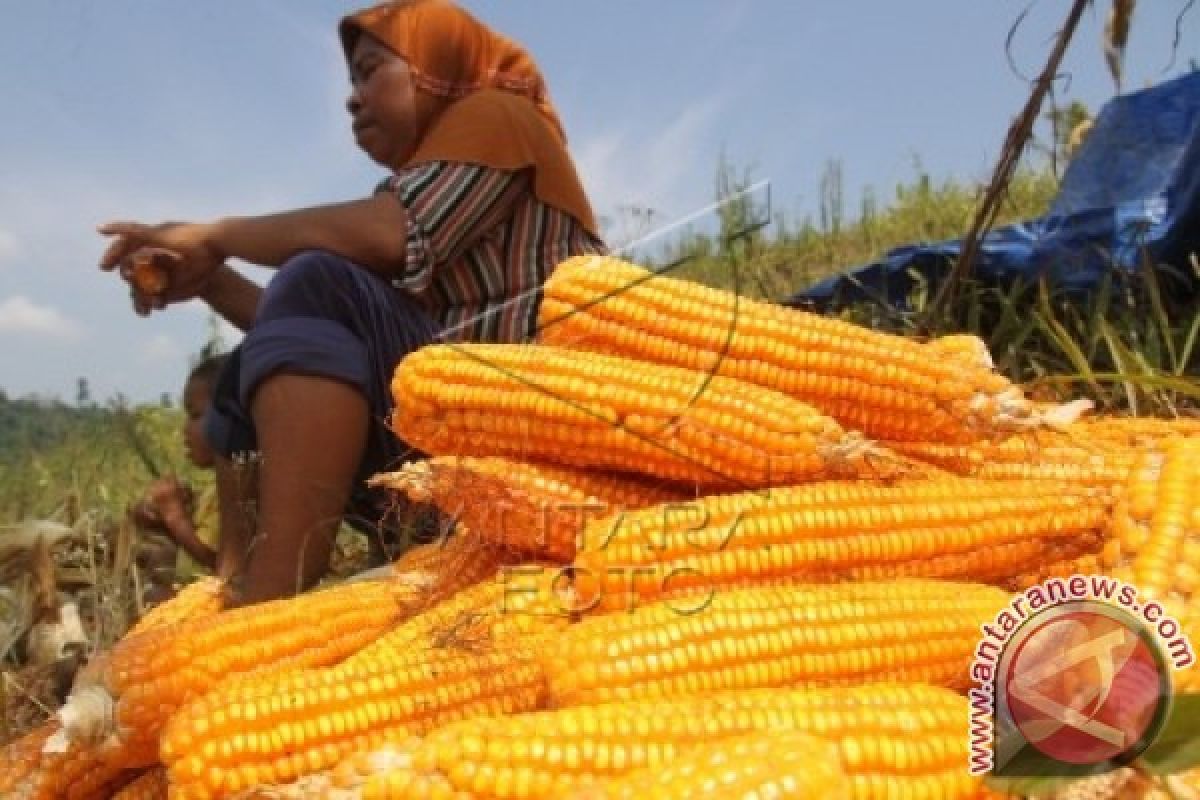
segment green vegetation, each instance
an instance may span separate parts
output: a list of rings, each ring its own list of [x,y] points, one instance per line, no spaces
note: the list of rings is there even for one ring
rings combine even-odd
[[[774,232],[769,238],[759,232],[732,243],[715,237],[695,236],[683,240],[671,255],[672,259],[688,258],[675,274],[715,286],[729,287],[733,274],[732,266],[736,261],[744,295],[777,301],[838,271],[877,260],[889,250],[905,244],[940,241],[961,236],[969,226],[978,199],[979,187],[952,180],[937,182],[918,167],[911,182],[894,187],[891,199],[881,203],[873,190],[866,190],[854,216],[848,215],[840,163],[829,162],[819,182],[819,210],[816,219],[809,217],[794,223],[782,218],[772,219]],[[1044,214],[1057,189],[1057,180],[1049,169],[1022,171],[1010,188],[1001,224]],[[718,166],[716,194],[720,199],[731,198],[754,183],[747,173],[737,174],[728,163]],[[735,199],[722,208],[721,231],[739,230],[753,212]]]
[[[79,509],[102,510],[107,516],[118,517],[156,474],[174,472],[191,481],[201,482],[206,476],[193,474],[182,450],[182,411],[155,405],[128,408],[115,401],[107,407],[71,407],[60,402],[24,398],[13,400],[0,392],[0,527],[22,519],[73,516]]]

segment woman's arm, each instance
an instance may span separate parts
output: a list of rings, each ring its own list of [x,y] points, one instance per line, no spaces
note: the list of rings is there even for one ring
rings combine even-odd
[[[261,266],[277,267],[299,252],[316,249],[335,253],[359,265],[386,276],[392,275],[403,262],[406,246],[407,215],[404,208],[392,193],[380,193],[364,199],[263,216],[226,218],[214,223],[213,242],[216,250]]]
[[[239,330],[246,332],[252,325],[262,289],[256,284],[226,265],[221,265],[214,273],[211,279],[201,292],[200,297],[216,312]]]
[[[225,218],[211,223],[172,222],[150,225],[128,221],[107,223],[98,229],[102,234],[116,237],[100,260],[100,267],[106,271],[127,263],[133,254],[145,248],[161,248],[178,256],[167,263],[172,285],[193,289],[191,296],[195,297],[227,258],[238,258],[261,266],[277,267],[299,252],[315,249],[330,251],[362,266],[385,275],[395,270],[404,258],[407,235],[407,213],[393,194],[382,192],[363,199],[262,216]]]
[[[131,222],[114,222],[99,226],[99,233],[115,237],[99,262],[102,270],[118,268],[132,286],[134,308],[142,316],[171,304],[201,297],[235,326],[246,329],[258,301],[258,287],[245,279],[238,280],[224,262],[231,257],[275,268],[304,250],[327,250],[388,278],[403,268],[407,239],[407,212],[393,193],[380,193],[364,199],[258,217],[232,217],[209,223],[172,222],[153,225]],[[147,248],[168,251],[173,257],[160,260],[168,275],[165,290],[148,294],[132,278],[132,257]]]

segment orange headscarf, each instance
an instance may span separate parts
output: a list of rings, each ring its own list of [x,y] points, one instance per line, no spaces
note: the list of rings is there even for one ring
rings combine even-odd
[[[540,200],[575,217],[590,233],[597,234],[594,216],[566,147],[563,127],[549,98],[544,79],[531,57],[521,46],[494,31],[448,0],[394,0],[349,15],[340,22],[339,33],[348,60],[359,35],[368,32],[407,61],[418,93],[418,129],[421,139],[408,165],[444,160],[481,164],[503,170],[534,169],[534,190]]]

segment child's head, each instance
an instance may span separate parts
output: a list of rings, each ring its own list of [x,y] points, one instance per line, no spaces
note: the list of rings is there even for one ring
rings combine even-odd
[[[184,387],[183,402],[185,413],[184,441],[189,459],[196,467],[208,468],[214,465],[214,455],[203,434],[202,425],[204,415],[210,404],[213,391],[219,374],[226,361],[226,353],[205,357],[190,372]]]

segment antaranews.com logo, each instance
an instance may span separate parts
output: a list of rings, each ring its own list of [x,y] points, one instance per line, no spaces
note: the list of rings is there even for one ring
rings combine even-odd
[[[1169,715],[1172,696],[1172,671],[1195,666],[1194,650],[1178,623],[1158,602],[1140,599],[1137,588],[1109,576],[1074,576],[1049,580],[1017,594],[993,621],[981,627],[983,635],[975,651],[970,692],[970,771],[972,775],[990,774],[1005,777],[1095,774],[1130,762],[1151,746]]]

